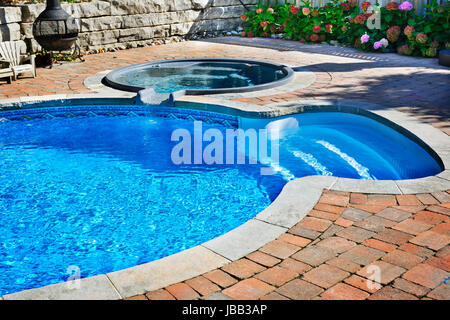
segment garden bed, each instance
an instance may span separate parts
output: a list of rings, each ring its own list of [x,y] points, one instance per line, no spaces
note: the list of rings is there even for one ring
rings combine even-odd
[[[434,57],[438,55],[439,50],[450,47],[450,5],[447,3],[443,5],[438,5],[436,0],[432,0],[430,4],[425,6],[425,14],[417,15],[412,4],[407,1],[400,4],[396,2],[389,2],[383,7],[372,6],[370,2],[364,1],[359,6],[357,0],[348,0],[340,2],[333,0],[323,7],[313,8],[309,1],[298,7],[293,4],[276,5],[272,6],[260,4],[252,10],[240,17],[247,24],[241,35],[249,37],[276,37],[294,40],[304,43],[315,43],[335,41],[366,51],[395,52],[406,55]]]

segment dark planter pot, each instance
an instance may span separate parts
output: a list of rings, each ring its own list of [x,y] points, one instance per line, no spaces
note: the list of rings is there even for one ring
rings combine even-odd
[[[446,49],[442,50],[440,50],[439,55],[439,64],[445,66],[450,67],[450,50]]]

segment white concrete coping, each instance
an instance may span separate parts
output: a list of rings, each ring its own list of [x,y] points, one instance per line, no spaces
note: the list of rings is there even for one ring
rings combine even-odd
[[[161,259],[126,269],[82,279],[80,289],[69,289],[67,283],[59,283],[39,288],[3,295],[4,300],[37,299],[117,299],[129,297],[160,288],[192,278],[221,267],[225,264],[239,259],[277,238],[309,213],[321,196],[323,189],[365,193],[393,194],[426,193],[446,190],[450,189],[450,137],[439,130],[412,117],[376,104],[350,101],[322,101],[300,100],[287,103],[276,103],[261,107],[238,102],[234,102],[218,97],[190,96],[177,99],[175,106],[253,117],[272,117],[303,112],[338,111],[357,113],[373,118],[400,131],[422,145],[438,160],[442,160],[444,171],[434,176],[408,180],[391,180],[369,181],[326,176],[307,176],[290,181],[285,185],[280,194],[267,208],[242,225],[214,239],[194,247]],[[48,102],[53,101],[57,103],[69,99],[128,98],[135,94],[109,92],[100,94],[63,95],[12,99],[0,101],[0,111],[26,107],[25,103]]]

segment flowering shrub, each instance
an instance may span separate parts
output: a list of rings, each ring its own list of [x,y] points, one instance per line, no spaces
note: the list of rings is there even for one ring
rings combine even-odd
[[[404,44],[406,45],[401,45],[403,46],[398,47],[397,51],[399,54],[406,55],[411,55],[413,51],[414,50],[407,45],[409,44]]]
[[[398,9],[399,6],[397,2],[393,1],[386,4],[385,9],[391,11],[399,10]]]
[[[434,47],[430,46],[427,50],[426,48],[425,54],[426,56],[433,57],[437,55],[437,49]]]
[[[361,39],[361,43],[367,43],[369,41],[370,37],[369,35],[365,34],[362,36],[361,35],[360,41]]]
[[[428,38],[428,36],[426,34],[420,33],[418,34],[417,34],[416,38],[416,42],[420,44],[425,44],[427,42]]]
[[[303,42],[314,42],[336,40],[340,32],[338,32],[345,24],[343,17],[344,14],[338,0],[333,0],[328,5],[319,9],[312,8],[310,1],[304,1],[304,5],[300,7],[287,3],[283,5],[278,5],[270,7],[259,4],[254,11],[249,12],[241,18],[247,25],[245,28],[245,36],[252,34],[258,36],[264,36],[265,32],[269,36],[276,34],[280,34],[285,38],[296,40]]]
[[[371,5],[371,2],[370,2],[365,1],[361,3],[361,10],[365,12],[366,12]]]
[[[367,28],[367,21],[371,22],[373,13],[369,1],[363,1],[360,6],[358,0],[332,0],[325,7],[313,8],[310,0],[305,0],[301,6],[287,3],[280,5],[269,5],[258,4],[255,9],[240,17],[246,24],[243,36],[251,37],[255,36],[266,37],[276,36],[299,41],[303,43],[315,43],[324,41],[337,40],[342,43],[350,45],[362,50],[371,51],[389,51],[407,55],[436,56],[439,50],[450,46],[450,7],[448,3],[444,5],[438,5],[436,0],[431,0],[429,5],[425,6],[427,11],[425,15],[421,16],[416,15],[412,2],[405,1],[400,4],[394,1],[387,3],[380,11],[381,22],[379,28]]]
[[[398,6],[398,8],[399,10],[404,11],[409,11],[413,9],[413,5],[410,2],[406,1],[402,3]]]
[[[373,48],[376,50],[377,50],[383,47],[382,43],[379,41],[375,41],[377,42],[374,42]]]
[[[412,41],[413,36],[413,32],[415,32],[415,31],[414,27],[407,25],[404,29],[404,33],[410,41],[411,39]]]
[[[398,26],[391,26],[387,31],[387,39],[392,43],[396,43],[399,38],[401,32],[400,31],[400,27]]]

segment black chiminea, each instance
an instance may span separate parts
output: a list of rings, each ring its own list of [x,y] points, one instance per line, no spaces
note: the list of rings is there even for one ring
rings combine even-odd
[[[33,34],[35,39],[45,50],[52,51],[58,51],[69,50],[76,41],[77,40],[79,28],[75,19],[62,9],[60,2],[60,0],[47,0],[46,9],[38,16],[33,25]]]

